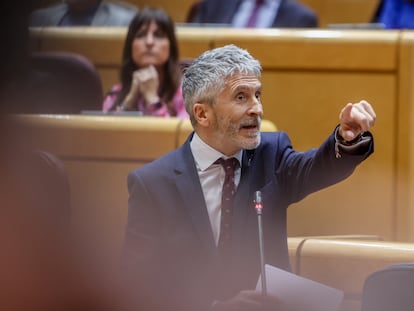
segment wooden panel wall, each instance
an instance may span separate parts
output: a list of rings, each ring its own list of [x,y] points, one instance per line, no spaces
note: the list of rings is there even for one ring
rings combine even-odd
[[[396,187],[397,191],[397,217],[396,222],[400,229],[397,238],[402,239],[409,237],[410,240],[414,240],[414,74],[414,31],[409,31],[402,34],[399,52],[399,66],[400,78],[397,84],[398,93],[397,96],[397,113],[397,156],[396,161],[398,176]]]
[[[379,0],[299,0],[304,4],[313,9],[317,14],[319,18],[320,27],[325,28],[330,24],[349,23],[366,23],[370,22],[378,5]]]

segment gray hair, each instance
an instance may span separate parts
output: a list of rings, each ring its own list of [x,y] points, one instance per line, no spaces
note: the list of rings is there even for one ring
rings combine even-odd
[[[236,74],[241,74],[254,75],[260,79],[261,73],[261,66],[258,60],[254,59],[247,51],[234,45],[226,45],[226,46],[206,51],[201,55],[185,70],[182,87],[185,106],[190,118],[192,125],[195,126],[196,122],[194,117],[193,108],[194,104],[198,102],[202,102],[213,105],[218,94],[226,85],[226,79]]]

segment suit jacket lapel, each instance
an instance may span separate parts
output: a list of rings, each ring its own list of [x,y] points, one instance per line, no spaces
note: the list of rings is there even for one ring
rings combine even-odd
[[[212,231],[206,206],[195,163],[190,147],[190,138],[179,150],[174,171],[175,172],[176,184],[178,191],[181,196],[185,206],[192,221],[195,231],[198,235],[203,245],[207,250],[209,254],[215,254],[217,252]]]
[[[50,24],[55,26],[59,25],[60,22],[66,13],[67,11],[67,6],[68,5],[64,4],[63,5],[56,7],[53,13],[48,16],[49,21],[47,22]]]
[[[109,9],[105,3],[100,3],[94,16],[91,23],[92,26],[97,25],[105,25],[109,16]]]
[[[218,12],[222,12],[223,15],[222,22],[226,23],[231,24],[234,16],[238,9],[242,1],[242,0],[231,1],[225,0],[227,1],[224,1],[225,8],[216,10],[214,13],[217,14],[217,10]],[[218,1],[219,5],[220,6],[221,6],[223,1]]]
[[[174,171],[175,175],[177,189],[182,198],[186,209],[191,219],[196,233],[199,237],[208,254],[215,260],[220,260],[219,254],[215,244],[206,206],[197,171],[194,159],[191,152],[190,145],[191,136],[179,150]],[[244,151],[242,161],[241,179],[235,197],[235,203],[232,232],[233,232],[234,243],[243,243],[246,232],[246,223],[248,219],[249,207],[253,208],[253,202],[249,204],[251,189],[251,175],[252,173],[251,164],[254,154],[254,150]]]
[[[287,5],[286,0],[281,0],[277,13],[273,22],[272,27],[281,27],[279,26],[285,24],[285,20],[290,18],[291,14],[290,10],[287,7]]]

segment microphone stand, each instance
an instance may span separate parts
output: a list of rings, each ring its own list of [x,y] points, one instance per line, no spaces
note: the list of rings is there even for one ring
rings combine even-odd
[[[259,245],[260,253],[261,275],[262,295],[265,296],[267,295],[267,286],[265,269],[264,256],[263,234],[262,222],[262,218],[261,220],[263,206],[262,203],[261,194],[260,190],[255,192],[254,206],[257,214],[258,220]]]

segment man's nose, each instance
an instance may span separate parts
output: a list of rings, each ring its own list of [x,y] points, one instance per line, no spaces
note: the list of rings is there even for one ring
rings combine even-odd
[[[249,114],[252,115],[256,115],[261,117],[263,114],[263,107],[260,99],[256,98],[253,101],[253,103],[250,108],[249,110]]]

